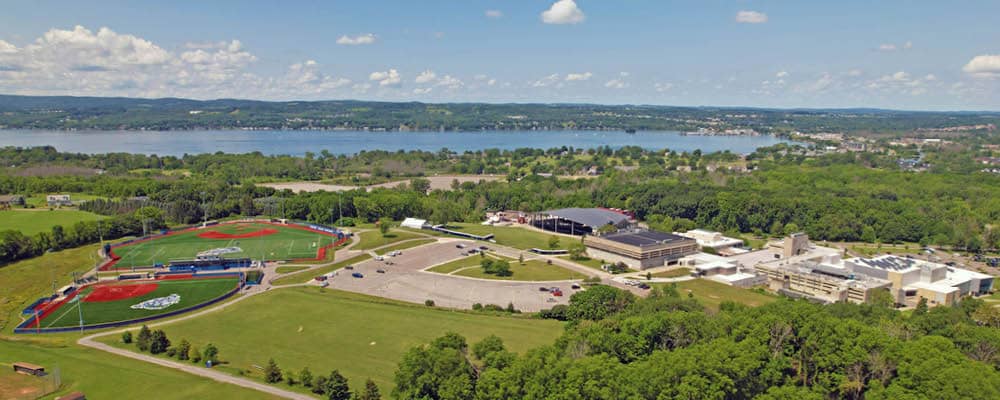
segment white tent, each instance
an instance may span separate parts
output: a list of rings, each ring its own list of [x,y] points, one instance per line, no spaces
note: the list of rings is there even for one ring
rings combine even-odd
[[[401,223],[401,227],[416,229],[423,229],[428,225],[426,220],[422,219],[411,218],[407,218]]]

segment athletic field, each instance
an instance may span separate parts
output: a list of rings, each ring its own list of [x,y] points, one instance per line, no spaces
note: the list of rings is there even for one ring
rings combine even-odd
[[[239,279],[235,277],[218,278],[186,279],[182,280],[128,281],[98,284],[85,288],[72,299],[52,311],[41,317],[41,328],[71,327],[80,325],[81,310],[84,326],[88,325],[129,320],[162,314],[200,304],[216,298],[237,287]],[[153,299],[161,299],[158,305],[153,301],[144,309],[131,307]]]
[[[145,267],[161,264],[165,265],[172,260],[191,260],[201,251],[222,248],[237,247],[243,251],[221,255],[226,258],[236,258],[245,257],[255,259],[274,260],[311,259],[316,258],[319,248],[331,244],[337,240],[336,236],[309,230],[293,225],[280,225],[257,223],[234,223],[217,225],[172,234],[138,242],[112,249],[112,253],[120,259],[114,264],[115,268]]]

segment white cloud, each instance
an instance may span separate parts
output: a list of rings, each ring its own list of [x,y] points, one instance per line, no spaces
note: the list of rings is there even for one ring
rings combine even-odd
[[[768,18],[767,14],[761,12],[755,11],[746,10],[742,10],[737,13],[736,17],[736,21],[740,23],[756,24],[760,24],[768,22]]]
[[[793,88],[796,92],[815,93],[820,93],[824,92],[836,83],[833,76],[830,73],[824,72],[814,81],[810,81],[795,85]]]
[[[903,49],[911,49],[913,46],[912,42],[910,41],[908,41],[903,44]]]
[[[461,80],[460,80],[449,75],[446,75],[438,81],[436,85],[445,87],[451,89],[457,89],[465,85]]]
[[[396,69],[391,69],[387,71],[380,71],[372,72],[369,76],[369,81],[377,81],[380,86],[389,87],[396,87],[400,85],[401,81],[401,77]]]
[[[899,50],[909,50],[913,48],[913,44],[912,41],[907,41],[900,45],[892,43],[884,43],[878,46],[877,50],[884,52],[893,52]]]
[[[415,80],[415,83],[426,83],[432,81],[436,78],[436,73],[430,70],[426,70],[418,75]]]
[[[423,95],[428,94],[434,89],[432,88],[417,88],[413,89],[412,93],[416,95]]]
[[[675,86],[671,83],[655,83],[654,86],[654,90],[658,92],[666,92],[672,89]]]
[[[863,71],[859,69],[850,69],[846,74],[851,77],[858,77],[862,75],[863,75]]]
[[[489,86],[493,86],[497,83],[496,79],[490,79],[487,81],[487,85]]]
[[[491,9],[485,11],[485,15],[486,17],[495,19],[502,18],[504,15],[502,11],[493,9]]]
[[[776,79],[777,78],[783,78],[788,76],[789,75],[788,72],[784,71],[780,71],[775,74]]]
[[[558,0],[547,10],[541,13],[541,18],[544,23],[551,24],[575,24],[583,22],[586,18],[585,15],[577,5],[574,0]]]
[[[905,82],[910,80],[910,75],[904,71],[899,71],[890,75],[885,75],[880,78],[881,81],[886,82]]]
[[[897,50],[897,48],[895,44],[881,44],[878,49],[881,51],[889,52]]]
[[[362,45],[367,45],[375,43],[376,39],[375,35],[371,33],[367,33],[354,36],[343,35],[336,40],[336,44],[353,46]]]
[[[538,80],[530,84],[533,87],[546,87],[558,82],[560,78],[559,74],[553,74]]]
[[[977,77],[991,78],[996,77],[1000,77],[1000,54],[995,55],[980,55],[973,58],[963,67],[963,71]]]
[[[570,73],[566,75],[565,80],[568,81],[585,81],[590,79],[594,75],[590,72],[584,72],[582,73]]]
[[[629,87],[628,83],[622,79],[614,79],[607,81],[604,85],[605,87],[615,89],[623,89]]]
[[[17,52],[18,50],[16,46],[5,41],[1,40],[0,41],[0,54],[12,54]]]

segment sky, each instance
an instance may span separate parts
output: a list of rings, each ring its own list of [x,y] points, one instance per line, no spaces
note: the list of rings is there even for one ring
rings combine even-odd
[[[347,99],[438,102],[519,102],[831,108],[866,107],[921,110],[1000,110],[1000,1],[741,1],[604,0],[236,1],[36,1],[6,1],[0,13],[0,90],[1,94],[309,100]]]

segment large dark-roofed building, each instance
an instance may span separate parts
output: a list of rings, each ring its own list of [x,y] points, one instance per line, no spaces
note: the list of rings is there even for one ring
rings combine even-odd
[[[629,231],[607,234],[599,236],[586,236],[583,243],[587,246],[587,252],[590,257],[608,262],[623,262],[634,269],[645,269],[675,263],[680,258],[698,252],[699,248],[696,240],[689,238],[669,233],[646,230],[640,231]]]
[[[632,220],[625,212],[599,208],[563,208],[565,209],[550,210],[534,214],[530,223],[537,228],[560,233],[575,235],[581,235],[590,234],[607,225],[611,225],[618,229],[626,229],[632,225]]]

